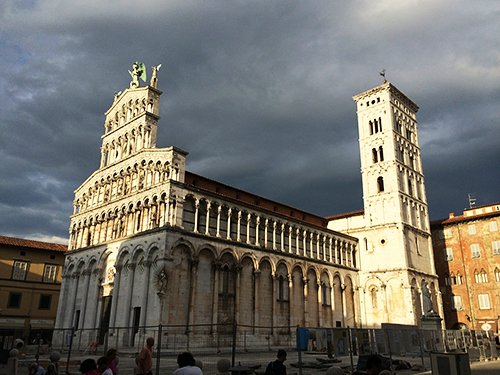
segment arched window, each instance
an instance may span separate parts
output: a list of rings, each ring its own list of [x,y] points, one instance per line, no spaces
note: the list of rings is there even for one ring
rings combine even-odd
[[[451,285],[455,285],[457,282],[456,275],[455,277],[454,273],[451,273],[450,277],[451,283]]]
[[[451,281],[448,273],[444,273],[444,279],[445,285],[451,285]]]
[[[409,195],[413,195],[412,188],[412,184],[411,179],[408,179],[408,193]]]
[[[231,294],[232,294],[233,291],[231,286],[232,282],[232,278],[231,271],[228,265],[225,265],[222,270],[222,293],[226,295]]]
[[[458,272],[457,275],[457,284],[459,285],[463,284],[463,278],[460,272]]]
[[[382,121],[380,117],[379,118],[379,131],[382,132]]]
[[[289,297],[288,288],[288,284],[287,279],[284,275],[279,275],[278,280],[278,300],[281,301],[287,301]]]
[[[384,184],[383,177],[378,177],[377,180],[378,192],[383,192],[384,190]]]
[[[371,121],[369,121],[370,131],[370,135],[373,135],[374,131],[373,122]]]
[[[379,148],[379,159],[380,161],[384,161],[383,148],[381,145]]]
[[[476,269],[474,272],[475,281],[476,283],[480,283],[481,281],[481,279],[478,271]]]
[[[498,282],[500,281],[500,270],[497,268],[496,267],[494,271],[495,277],[495,281]]]
[[[377,151],[374,147],[372,150],[372,153],[373,163],[377,163],[378,162]]]
[[[370,296],[372,307],[373,309],[377,309],[377,291],[375,287],[374,286],[371,290],[370,288]]]
[[[330,299],[331,293],[331,288],[324,282],[321,283],[322,289],[322,302],[324,306],[330,306],[331,304],[331,297]]]
[[[481,282],[488,282],[488,277],[486,271],[483,269],[482,269],[480,274]]]

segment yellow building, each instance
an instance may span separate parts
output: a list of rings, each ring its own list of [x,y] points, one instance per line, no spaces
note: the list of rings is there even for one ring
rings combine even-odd
[[[0,348],[10,348],[13,340],[17,338],[23,338],[29,344],[40,334],[43,339],[50,340],[53,332],[60,292],[62,267],[67,246],[58,244],[0,236]]]

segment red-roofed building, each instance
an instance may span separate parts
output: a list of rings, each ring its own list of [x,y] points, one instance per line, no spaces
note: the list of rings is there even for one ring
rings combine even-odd
[[[439,282],[442,295],[446,328],[464,328],[490,330],[498,332],[498,324],[500,313],[500,233],[498,228],[500,224],[500,202],[464,210],[460,217],[450,213],[449,218],[431,222],[432,237],[436,269],[439,276]]]
[[[53,243],[0,236],[0,335],[3,341],[7,337],[12,344],[10,337],[27,339],[28,343],[39,334],[44,338],[50,340],[55,322],[61,283],[62,268],[67,246]]]

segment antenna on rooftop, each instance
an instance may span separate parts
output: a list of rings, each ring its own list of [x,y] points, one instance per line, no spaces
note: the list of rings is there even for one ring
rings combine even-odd
[[[468,196],[469,204],[469,208],[473,208],[474,205],[475,207],[476,201],[476,193],[469,193]]]

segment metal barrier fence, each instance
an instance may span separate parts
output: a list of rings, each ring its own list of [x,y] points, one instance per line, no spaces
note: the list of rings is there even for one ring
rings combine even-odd
[[[134,373],[136,355],[141,351],[148,337],[155,338],[155,369],[157,375],[173,371],[177,367],[176,360],[178,354],[184,351],[191,351],[194,356],[202,361],[205,374],[217,374],[217,362],[222,358],[227,358],[233,366],[239,362],[246,365],[263,366],[256,374],[263,373],[268,362],[274,359],[277,348],[283,348],[289,352],[289,361],[295,361],[300,375],[304,369],[302,355],[306,352],[343,359],[342,365],[354,369],[357,356],[378,353],[393,359],[400,356],[419,358],[423,367],[429,352],[467,352],[471,361],[497,357],[493,331],[440,331],[420,330],[413,326],[398,326],[394,329],[307,328],[295,327],[264,327],[229,324],[210,325],[177,326],[115,327],[104,329],[69,329],[53,330],[50,344],[27,345],[23,348],[27,358],[48,359],[51,351],[57,351],[62,354],[61,362],[69,373],[78,373],[77,366],[79,361],[88,357],[97,358],[104,355],[109,348],[117,348],[120,360],[119,369],[129,375]],[[48,337],[46,331],[44,337]]]

